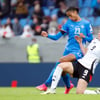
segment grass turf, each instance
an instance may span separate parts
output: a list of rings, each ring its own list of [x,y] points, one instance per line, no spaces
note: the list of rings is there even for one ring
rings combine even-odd
[[[39,94],[43,92],[37,90],[33,87],[19,87],[15,88],[7,87],[0,87],[0,100],[100,100],[100,95],[83,95],[75,94],[75,88],[73,88],[70,92],[70,94],[64,94],[64,88],[57,88],[56,93],[57,94],[40,95],[42,94]],[[90,89],[94,90],[97,88],[87,88]]]

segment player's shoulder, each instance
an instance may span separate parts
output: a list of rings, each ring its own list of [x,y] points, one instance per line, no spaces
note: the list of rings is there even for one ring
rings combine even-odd
[[[83,18],[82,17],[82,22],[85,24],[90,24],[90,23],[87,19]]]

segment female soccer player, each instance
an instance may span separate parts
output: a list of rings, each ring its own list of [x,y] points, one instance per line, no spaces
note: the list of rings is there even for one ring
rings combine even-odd
[[[87,90],[86,89],[89,82],[90,82],[93,75],[95,71],[95,67],[96,69],[98,62],[99,64],[100,56],[100,33],[98,34],[98,38],[96,38],[89,44],[88,49],[85,48],[82,43],[82,39],[78,36],[75,37],[80,46],[81,49],[84,55],[84,56],[75,62],[74,61],[72,62],[65,62],[58,64],[58,65],[53,75],[52,84],[50,90],[49,90],[43,94],[54,93],[55,93],[55,90],[62,74],[62,73],[66,75],[66,73],[68,73],[73,77],[78,78],[78,81],[76,91],[77,94],[100,94],[100,90],[95,91]]]
[[[66,45],[65,48],[63,55],[63,57],[59,59],[59,60],[56,64],[54,68],[49,76],[49,77],[44,84],[41,85],[36,87],[38,89],[42,91],[46,91],[47,90],[47,86],[51,83],[52,79],[52,76],[56,68],[56,67],[59,63],[67,61],[67,62],[75,60],[81,58],[83,55],[80,49],[80,47],[76,40],[75,41],[75,36],[77,35],[81,35],[82,39],[83,37],[82,43],[85,44],[86,44],[87,40],[88,42],[92,42],[91,41],[93,38],[92,31],[93,33],[91,25],[88,21],[84,19],[79,16],[79,9],[75,7],[71,7],[67,9],[66,14],[67,15],[69,19],[67,21],[62,27],[60,32],[59,32],[55,35],[51,35],[44,31],[41,33],[43,37],[45,37],[49,38],[53,40],[57,40],[61,37],[66,35],[68,36],[68,40]],[[68,74],[65,76],[66,75],[62,76],[62,77],[65,84],[67,88],[65,90],[65,94],[68,94],[70,90],[73,86],[73,84],[70,85],[70,81],[69,74]]]

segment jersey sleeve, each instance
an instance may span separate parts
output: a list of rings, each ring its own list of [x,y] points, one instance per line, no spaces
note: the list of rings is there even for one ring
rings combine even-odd
[[[86,34],[87,32],[85,39],[87,40],[85,41],[91,42],[93,39],[93,31],[92,27],[90,23],[87,23],[86,26]]]
[[[63,34],[60,32],[59,31],[56,35],[52,35],[48,34],[48,38],[52,39],[53,40],[57,40],[61,37],[62,37]]]
[[[48,34],[48,38],[52,39],[53,40],[58,40],[59,38],[68,34],[68,23],[66,22],[62,27],[60,31],[60,33],[59,31],[56,35],[52,35]]]
[[[62,26],[61,30],[60,30],[63,35],[67,35],[68,33],[68,21]]]

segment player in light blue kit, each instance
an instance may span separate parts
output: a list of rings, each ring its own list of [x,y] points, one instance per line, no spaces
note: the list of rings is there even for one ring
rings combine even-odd
[[[66,10],[66,15],[67,15],[69,19],[67,21],[62,27],[60,31],[61,32],[59,32],[55,35],[50,35],[46,32],[44,30],[41,34],[42,36],[47,37],[53,40],[57,40],[63,36],[63,35],[65,36],[66,35],[68,36],[68,40],[66,45],[65,48],[63,55],[56,64],[54,68],[49,76],[49,77],[44,84],[41,85],[36,87],[38,89],[42,91],[46,91],[47,90],[47,86],[51,83],[52,79],[52,76],[55,70],[57,65],[62,62],[67,62],[75,60],[81,58],[83,55],[81,51],[80,47],[75,38],[76,35],[80,36],[84,39],[82,39],[82,43],[85,45],[87,41],[90,42],[91,42],[91,41],[93,38],[92,31],[93,33],[92,28],[89,22],[86,20],[82,18],[81,19],[79,15],[78,12],[79,14],[79,9],[75,7],[71,7]],[[66,86],[65,90],[65,94],[68,94],[71,88],[73,88],[73,84],[71,83],[70,85],[70,78],[68,73],[66,76],[64,76],[62,75],[63,80]],[[67,56],[65,59],[66,54]]]

